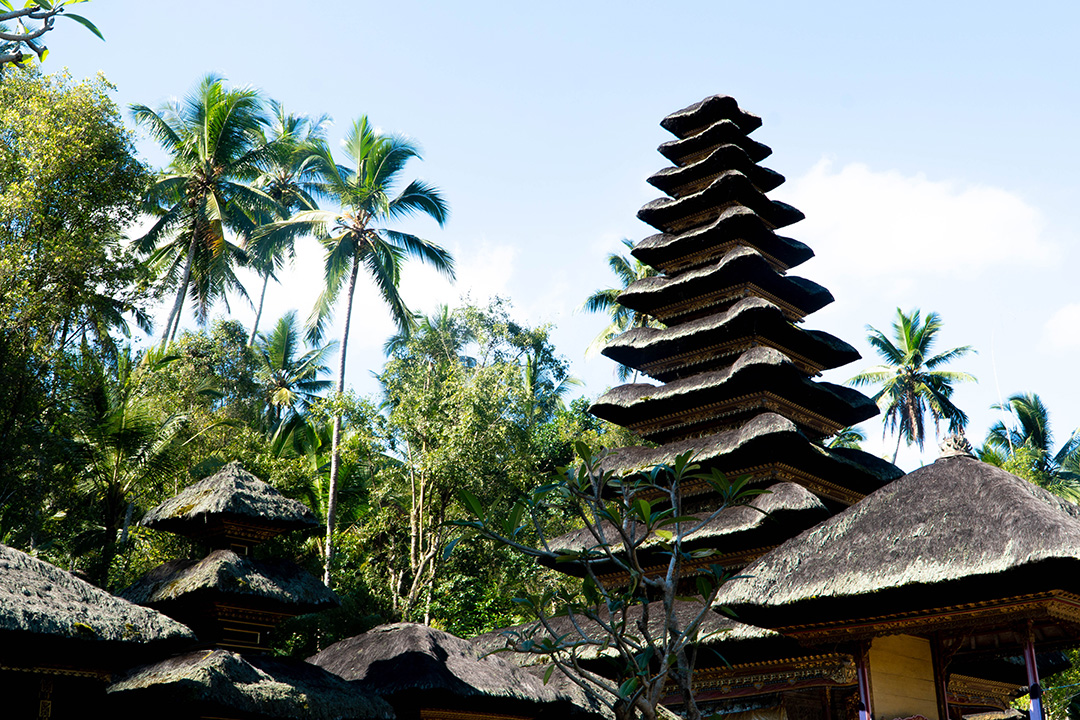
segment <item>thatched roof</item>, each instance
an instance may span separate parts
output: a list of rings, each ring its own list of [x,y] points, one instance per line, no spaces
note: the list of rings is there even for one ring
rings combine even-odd
[[[966,455],[942,458],[873,493],[863,501],[789,541],[745,569],[745,577],[728,583],[717,602],[733,607],[745,620],[773,628],[818,623],[840,626],[891,613],[922,614],[929,617],[942,608],[1052,590],[1080,591],[1080,508],[1008,473]]]
[[[639,219],[666,233],[678,233],[712,223],[719,215],[724,205],[739,204],[752,210],[773,228],[785,227],[801,220],[805,217],[802,212],[787,204],[771,200],[756,188],[749,178],[739,171],[729,169],[722,172],[704,188],[692,194],[677,198],[660,198],[647,203],[637,213]]]
[[[657,448],[634,446],[617,449],[602,460],[601,468],[621,476],[629,476],[661,464],[673,464],[678,455],[692,451],[694,460],[706,472],[715,468],[732,479],[748,473],[755,484],[788,478],[802,484],[819,496],[847,505],[903,475],[895,465],[860,450],[827,449],[810,442],[792,421],[774,413],[761,413],[736,429],[666,444]],[[688,482],[683,485],[683,496],[709,492],[709,487],[704,483],[693,484]],[[788,475],[786,468],[799,468],[798,476]]]
[[[667,325],[674,325],[723,310],[747,295],[747,286],[753,286],[749,293],[765,297],[781,308],[789,319],[797,320],[831,303],[834,297],[822,286],[800,277],[779,275],[760,253],[748,247],[737,246],[716,263],[684,272],[674,277],[651,276],[635,281],[617,297],[618,302],[631,309],[655,316]]]
[[[201,537],[229,531],[219,526],[224,522],[260,528],[264,537],[288,531],[316,527],[321,523],[305,504],[285,497],[277,490],[245,470],[236,462],[232,462],[213,475],[190,486],[151,510],[140,522],[144,526],[188,536]]]
[[[706,648],[711,652],[699,652],[699,665],[703,667],[717,664],[751,662],[766,658],[785,657],[784,653],[799,654],[796,643],[774,632],[744,624],[712,612],[706,617],[700,628],[699,648]],[[519,666],[547,665],[546,655],[525,651],[505,651],[528,639],[541,640],[549,636],[546,629],[537,620],[497,630],[472,638],[471,642],[484,653],[496,653]],[[573,621],[564,615],[547,619],[558,637],[566,637],[568,642],[583,640],[603,641],[606,632],[594,622],[578,616]],[[702,607],[699,601],[676,601],[674,610],[681,627],[685,627],[698,613]],[[666,619],[661,602],[649,603],[649,628],[654,637],[661,637]],[[594,646],[578,653],[582,659],[597,659],[617,656],[610,647]],[[642,610],[639,605],[631,614],[630,626],[635,627]]]
[[[638,259],[669,274],[714,263],[737,245],[756,249],[775,270],[783,271],[796,266],[813,257],[814,253],[808,246],[796,240],[776,235],[761,217],[745,206],[736,204],[724,207],[712,223],[678,234],[658,234],[650,236],[639,242],[630,253]]]
[[[673,197],[683,197],[703,189],[715,178],[726,170],[737,170],[748,177],[758,191],[765,193],[781,185],[785,180],[784,176],[770,169],[757,165],[742,148],[735,144],[724,144],[717,147],[700,160],[684,166],[664,168],[648,178],[647,182],[663,192]]]
[[[72,643],[117,644],[135,649],[183,644],[195,639],[188,628],[156,611],[136,605],[108,593],[48,563],[0,544],[0,654],[24,642],[38,644],[50,640],[59,642],[69,650],[63,661],[75,660],[70,651]]]
[[[633,430],[646,439],[657,442],[686,438],[714,428],[731,427],[767,410],[781,414],[795,422],[803,432],[812,437],[826,436],[875,416],[879,412],[875,403],[857,390],[829,383],[810,381],[782,352],[769,347],[755,347],[745,351],[731,366],[672,381],[662,386],[640,383],[618,386],[601,395],[589,409],[592,414]]]
[[[687,137],[721,120],[729,120],[737,124],[741,132],[747,134],[760,127],[762,122],[760,117],[742,110],[734,98],[724,95],[714,95],[667,115],[660,123],[662,127],[678,137]]]
[[[228,600],[233,603],[241,603],[293,614],[302,614],[335,607],[339,604],[337,597],[319,580],[293,563],[281,560],[263,561],[239,555],[230,550],[217,550],[201,560],[188,559],[171,561],[158,566],[121,593],[122,597],[136,603],[168,609],[172,614],[176,606]]]
[[[692,373],[715,369],[732,363],[738,354],[755,345],[765,345],[779,349],[803,372],[813,374],[844,365],[859,359],[860,355],[853,347],[828,333],[806,330],[788,321],[778,307],[763,298],[749,297],[737,302],[725,311],[663,329],[644,327],[634,328],[614,338],[603,350],[604,355],[624,365],[635,368],[663,382],[669,382]]]
[[[287,718],[291,720],[392,720],[394,713],[388,704],[334,675],[308,663],[263,655],[241,656],[226,650],[218,649],[186,654],[136,669],[107,689],[120,714],[137,710],[139,715],[149,714],[161,718],[209,716],[264,718]]]
[[[367,632],[336,643],[307,660],[312,663],[338,675],[379,696],[388,697],[403,693],[409,694],[442,691],[461,698],[497,697],[510,698],[537,703],[553,702],[560,699],[538,679],[497,657],[485,657],[471,642],[430,627],[409,622],[378,626]]]
[[[683,548],[689,550],[699,547],[718,547],[724,552],[768,543],[789,537],[796,528],[809,528],[830,513],[817,497],[800,486],[787,481],[770,486],[767,493],[755,497],[745,505],[726,508],[710,521],[685,538]],[[591,530],[584,528],[551,539],[548,546],[555,551],[583,551],[598,547],[599,543]],[[596,526],[611,549],[620,549],[623,545],[615,540],[620,537],[609,522],[605,521]],[[634,522],[631,532],[634,538],[644,538],[644,526]],[[641,548],[647,548],[658,543],[658,538],[650,537],[642,541]],[[700,521],[708,519],[712,512],[701,512],[688,515]]]
[[[737,147],[754,163],[760,162],[772,154],[772,148],[748,138],[733,122],[722,120],[713,124],[698,134],[682,139],[664,142],[656,149],[676,166],[684,167],[699,162],[720,147],[731,145]]]

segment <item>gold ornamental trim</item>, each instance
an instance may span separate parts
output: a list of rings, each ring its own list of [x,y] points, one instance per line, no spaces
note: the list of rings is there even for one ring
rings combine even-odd
[[[771,254],[765,252],[755,244],[742,238],[737,238],[733,240],[717,243],[706,248],[692,253],[685,253],[669,260],[657,260],[653,265],[663,270],[670,275],[674,275],[686,270],[704,266],[721,258],[736,247],[748,247],[759,253],[779,275],[785,274],[789,266]]]
[[[976,625],[983,627],[997,619],[1006,624],[1020,620],[1056,620],[1080,626],[1080,596],[1063,590],[955,605],[928,610],[906,612],[871,617],[854,624],[839,627],[828,622],[785,627],[777,630],[807,642],[845,641],[879,635],[900,634],[914,634],[967,628]]]
[[[663,373],[704,364],[714,361],[719,357],[737,356],[752,348],[761,346],[773,348],[782,353],[801,371],[811,376],[819,375],[824,369],[824,365],[812,361],[808,358],[792,351],[782,345],[762,336],[754,335],[746,337],[709,345],[674,355],[667,356],[663,359],[641,364],[640,369],[648,375],[655,377],[657,373]]]
[[[786,481],[798,484],[815,494],[848,506],[852,505],[864,498],[865,494],[844,487],[785,463],[773,462],[740,469],[724,473],[730,480],[749,475],[753,484],[774,481]],[[680,490],[683,497],[691,497],[714,492],[713,488],[705,480],[687,479],[680,484]],[[658,490],[639,492],[640,497],[650,500],[661,497],[667,497],[665,492]]]
[[[833,435],[845,426],[769,391],[762,391],[702,405],[697,405],[687,410],[665,414],[640,422],[626,424],[627,428],[645,437],[663,432],[670,433],[679,429],[709,423],[707,428],[696,429],[695,432],[707,430],[713,432],[741,424],[737,417],[753,411],[765,410],[774,412],[790,419],[797,424],[825,436]]]
[[[696,295],[690,299],[664,305],[649,313],[670,326],[671,320],[715,307],[729,305],[746,297],[757,297],[767,300],[781,309],[784,315],[792,322],[801,321],[807,313],[751,282],[745,282],[722,288],[713,292]]]
[[[97,679],[106,682],[110,682],[112,677],[111,673],[106,671],[42,666],[17,666],[0,663],[0,670],[6,671],[55,676],[77,677]]]
[[[420,714],[421,720],[473,720],[477,719],[492,720],[531,720],[529,716],[524,716],[482,712],[440,709],[420,708]]]
[[[853,658],[842,652],[798,658],[788,658],[762,662],[695,670],[691,687],[696,700],[716,699],[749,695],[778,690],[817,686],[851,686],[857,683],[856,668]],[[670,683],[664,690],[670,696],[677,696],[677,687]]]
[[[1026,687],[964,675],[952,674],[947,685],[948,703],[969,705],[978,704],[997,705],[1003,709],[1009,705],[1013,699],[1027,692]]]
[[[683,562],[682,567],[682,577],[691,577],[701,574],[705,568],[711,565],[718,565],[728,569],[739,569],[779,546],[769,545],[735,552],[718,554]],[[621,569],[610,572],[596,575],[597,579],[613,588],[629,582],[629,574]],[[667,571],[669,563],[665,563],[652,565],[643,568],[644,575],[650,577],[662,577]]]

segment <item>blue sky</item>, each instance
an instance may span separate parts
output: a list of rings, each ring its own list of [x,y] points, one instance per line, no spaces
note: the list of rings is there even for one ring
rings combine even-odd
[[[332,144],[361,113],[385,130],[407,134],[424,148],[424,158],[407,169],[442,188],[454,212],[444,230],[420,219],[405,227],[454,251],[460,281],[451,288],[417,265],[407,267],[402,290],[411,307],[426,312],[467,292],[477,301],[496,293],[511,299],[522,319],[554,324],[553,339],[593,397],[613,381],[609,361],[583,358],[584,348],[605,323],[573,311],[590,291],[610,283],[604,256],[652,233],[634,214],[657,194],[644,179],[667,163],[654,149],[669,137],[657,124],[664,115],[713,93],[729,94],[765,121],[754,137],[775,150],[764,164],[789,178],[771,197],[794,204],[808,219],[784,231],[813,247],[818,256],[793,272],[823,283],[837,302],[808,319],[805,326],[832,332],[860,348],[865,360],[827,375],[838,383],[873,362],[864,326],[888,327],[897,307],[938,311],[946,321],[940,348],[971,344],[980,353],[955,365],[978,376],[980,384],[958,388],[955,400],[972,417],[968,435],[977,445],[995,418],[988,406],[1016,391],[1038,392],[1049,406],[1059,443],[1080,423],[1075,357],[1080,347],[1080,298],[1074,278],[1080,229],[1078,110],[1078,4],[1051,1],[1024,8],[1014,3],[577,2],[517,3],[497,2],[295,3],[250,1],[165,3],[95,0],[79,7],[107,36],[104,44],[71,21],[49,34],[48,71],[67,66],[76,77],[102,72],[117,86],[117,102],[155,105],[187,92],[206,71],[258,87],[292,111],[333,116]],[[370,373],[382,364],[380,348],[392,325],[372,292],[358,296],[349,359],[349,382],[363,394],[376,391]],[[272,292],[269,320],[294,307],[305,317],[320,287],[320,250],[310,244],[285,288]],[[930,449],[900,454],[907,470],[937,457]],[[161,164],[161,154],[144,138],[138,148],[151,163]],[[247,323],[254,315],[237,300],[233,313]],[[874,441],[881,437],[880,420],[865,426]]]

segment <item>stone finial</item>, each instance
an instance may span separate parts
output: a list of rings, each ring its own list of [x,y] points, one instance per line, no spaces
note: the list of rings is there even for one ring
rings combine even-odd
[[[938,458],[944,458],[961,456],[974,457],[973,448],[962,432],[947,435],[939,446],[940,453]]]

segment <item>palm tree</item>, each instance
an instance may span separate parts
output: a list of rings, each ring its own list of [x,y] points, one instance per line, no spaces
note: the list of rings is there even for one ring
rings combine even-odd
[[[414,319],[398,292],[401,263],[410,256],[428,263],[448,277],[454,277],[452,256],[439,246],[414,235],[379,227],[382,222],[423,213],[442,225],[448,217],[448,208],[437,188],[415,179],[395,196],[392,190],[407,161],[420,155],[417,147],[406,138],[378,133],[363,116],[353,124],[343,144],[353,168],[336,164],[324,142],[317,144],[318,170],[325,178],[320,190],[338,204],[340,211],[316,210],[298,212],[291,219],[272,224],[259,233],[260,237],[315,235],[326,249],[324,277],[326,285],[309,320],[309,341],[319,343],[344,285],[347,289],[336,392],[343,393],[352,306],[359,270],[362,266],[376,285],[400,329],[408,329]],[[333,537],[337,504],[342,418],[339,413],[334,419],[328,497],[324,581],[329,585],[334,548]]]
[[[608,265],[620,281],[620,287],[603,289],[594,292],[584,301],[580,309],[587,312],[599,312],[609,314],[611,323],[599,333],[586,350],[587,356],[597,353],[616,336],[634,327],[652,327],[663,328],[662,324],[645,314],[630,309],[620,304],[617,299],[618,295],[635,281],[648,277],[658,275],[658,271],[634,258],[612,253],[607,256]],[[624,382],[631,378],[631,369],[626,366],[619,364],[617,368],[617,378]],[[635,246],[632,241],[625,239],[621,242],[629,251]],[[632,373],[636,378],[636,370]]]
[[[316,197],[320,194],[319,183],[322,179],[318,171],[318,156],[315,152],[315,142],[324,140],[324,130],[330,119],[325,115],[315,118],[287,113],[281,103],[270,100],[271,120],[269,131],[263,135],[263,142],[275,150],[259,163],[259,174],[252,185],[262,190],[277,203],[281,215],[265,219],[269,222],[287,219],[292,212],[317,209]],[[295,248],[292,236],[278,234],[276,243],[265,237],[259,243],[250,243],[247,249],[263,281],[249,344],[255,344],[268,284],[286,260],[292,261],[295,257]]]
[[[327,356],[336,349],[337,343],[333,342],[310,350],[298,356],[301,333],[298,327],[296,311],[290,311],[280,318],[270,334],[261,333],[254,348],[258,367],[258,376],[263,384],[266,403],[267,430],[274,436],[286,431],[301,418],[312,401],[331,386],[331,381],[320,379],[322,375],[329,373],[329,369],[324,363]]]
[[[1075,431],[1057,451],[1053,452],[1053,440],[1048,409],[1036,393],[1021,393],[1010,396],[1005,404],[993,404],[992,408],[1009,414],[1016,424],[1007,428],[1004,421],[999,421],[990,428],[983,447],[978,454],[983,461],[1003,467],[1032,481],[1050,491],[1074,501],[1080,500],[1080,430]]]
[[[134,245],[169,282],[176,282],[179,288],[162,336],[163,343],[175,337],[185,297],[190,289],[199,323],[205,323],[209,306],[231,289],[247,297],[233,270],[233,265],[247,261],[243,250],[226,238],[226,228],[245,236],[258,224],[257,217],[278,216],[276,203],[268,194],[245,183],[258,175],[259,166],[275,152],[274,143],[264,143],[261,134],[267,123],[261,96],[252,88],[226,88],[222,78],[210,73],[182,102],[173,100],[155,111],[143,105],[132,105],[133,116],[171,156],[171,164],[146,193],[145,208],[159,219]]]
[[[940,369],[946,364],[971,352],[971,346],[962,346],[931,356],[931,351],[942,325],[940,316],[935,311],[928,314],[924,322],[918,308],[906,314],[898,308],[891,340],[872,326],[867,326],[869,342],[885,363],[871,368],[850,379],[848,383],[854,386],[880,384],[881,388],[873,397],[885,416],[883,435],[891,431],[897,433],[897,443],[893,458],[895,462],[902,439],[923,449],[925,437],[924,418],[927,412],[934,418],[936,435],[940,430],[940,420],[948,420],[951,432],[962,431],[967,422],[967,416],[951,402],[953,383],[975,381],[975,377],[967,373]]]

